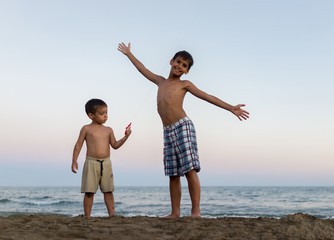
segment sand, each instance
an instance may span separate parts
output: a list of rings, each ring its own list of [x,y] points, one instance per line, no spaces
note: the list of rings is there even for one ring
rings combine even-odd
[[[108,217],[97,217],[87,218],[80,216],[71,218],[53,215],[43,216],[29,215],[31,216],[20,216],[0,217],[0,239],[111,239],[133,239],[137,240],[146,239],[226,239],[302,239],[334,239],[334,221],[321,219],[309,215],[298,213],[299,214],[289,215],[280,219],[264,218],[233,218],[229,217],[216,219],[200,218],[195,219],[188,217],[184,217],[176,219],[166,219],[151,217],[124,217],[120,216]]]

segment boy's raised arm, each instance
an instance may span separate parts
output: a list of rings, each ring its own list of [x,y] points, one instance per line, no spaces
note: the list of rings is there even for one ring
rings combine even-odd
[[[163,80],[164,80],[164,78],[160,76],[153,73],[144,66],[130,51],[131,45],[129,42],[127,47],[123,42],[118,45],[118,50],[128,57],[130,60],[140,73],[142,73],[147,79],[151,81],[157,85]]]

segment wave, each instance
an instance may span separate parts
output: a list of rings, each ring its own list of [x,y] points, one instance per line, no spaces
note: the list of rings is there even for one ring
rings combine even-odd
[[[34,200],[30,201],[20,202],[20,204],[31,206],[46,206],[51,205],[49,206],[59,205],[64,206],[64,205],[81,204],[81,202],[75,201],[63,201],[65,200],[57,201],[39,201]]]
[[[43,196],[41,197],[34,197],[34,199],[38,200],[49,199],[53,197],[49,196]],[[26,199],[30,197],[25,196],[19,196],[21,197],[17,197],[17,199]]]
[[[0,203],[8,203],[12,201],[9,199],[0,199]]]

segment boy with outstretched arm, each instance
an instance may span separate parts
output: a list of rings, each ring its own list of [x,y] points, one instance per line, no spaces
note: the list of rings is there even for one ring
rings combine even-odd
[[[92,121],[90,124],[83,126],[81,130],[73,151],[72,167],[72,172],[77,173],[78,168],[78,164],[77,160],[83,144],[85,140],[87,147],[86,159],[83,170],[82,179],[81,192],[85,193],[83,202],[84,206],[84,215],[90,218],[94,195],[100,184],[100,188],[104,195],[104,199],[108,212],[109,216],[114,215],[114,199],[113,195],[114,187],[113,174],[110,156],[110,145],[113,149],[117,149],[122,146],[131,134],[131,127],[128,126],[125,132],[125,136],[117,141],[114,135],[113,129],[102,125],[108,120],[108,109],[107,105],[103,100],[97,99],[91,99],[86,103],[85,108],[87,115]]]
[[[171,214],[166,217],[180,217],[181,187],[180,177],[185,175],[188,183],[188,187],[192,204],[191,217],[201,217],[200,204],[200,182],[197,174],[200,170],[200,165],[197,152],[197,146],[196,135],[193,123],[186,114],[183,108],[183,101],[186,93],[189,92],[195,96],[219,107],[231,112],[241,120],[245,120],[249,117],[249,113],[241,108],[244,104],[233,106],[219,99],[200,90],[190,81],[180,79],[183,74],[187,74],[193,64],[193,58],[188,52],[184,51],[178,52],[170,61],[171,69],[167,79],[153,73],[144,66],[130,51],[130,43],[126,45],[122,43],[118,45],[118,50],[125,54],[137,69],[141,73],[149,80],[158,86],[157,106],[164,128],[164,165],[165,175],[169,176],[170,182]]]

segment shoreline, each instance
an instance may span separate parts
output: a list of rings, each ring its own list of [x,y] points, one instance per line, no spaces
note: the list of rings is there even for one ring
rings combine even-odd
[[[79,217],[85,217],[83,213],[74,215],[50,212],[1,212],[0,214],[0,218],[22,217],[27,216],[43,217],[54,216],[67,218],[71,219]],[[329,217],[325,217],[313,215],[308,213],[297,212],[295,213],[291,213],[281,216],[257,216],[259,215],[253,216],[240,216],[236,215],[222,216],[212,217],[202,216],[198,218],[203,219],[220,219],[229,218],[256,219],[260,218],[269,219],[274,219],[279,220],[288,216],[294,215],[298,214],[307,215],[323,220],[330,220],[334,221],[334,218]],[[106,215],[96,216],[93,215],[89,218],[110,218],[114,217],[131,218],[142,217],[159,219],[160,218],[165,218],[164,216],[148,215],[126,215],[115,214],[115,215],[110,217]],[[193,217],[187,216],[182,216],[178,218],[191,218]],[[195,217],[194,217],[194,219],[199,219]],[[174,219],[179,219],[177,218],[171,218]]]
[[[95,217],[87,218],[81,215],[76,217],[67,217],[55,215],[28,215],[0,217],[0,239],[65,239],[69,238],[74,239],[169,239],[334,239],[334,221],[329,219],[321,219],[307,214],[298,213],[285,216],[279,219],[263,217],[253,218],[234,217],[212,218],[197,218],[185,217],[170,219],[143,216],[125,217],[120,215],[109,217]]]

